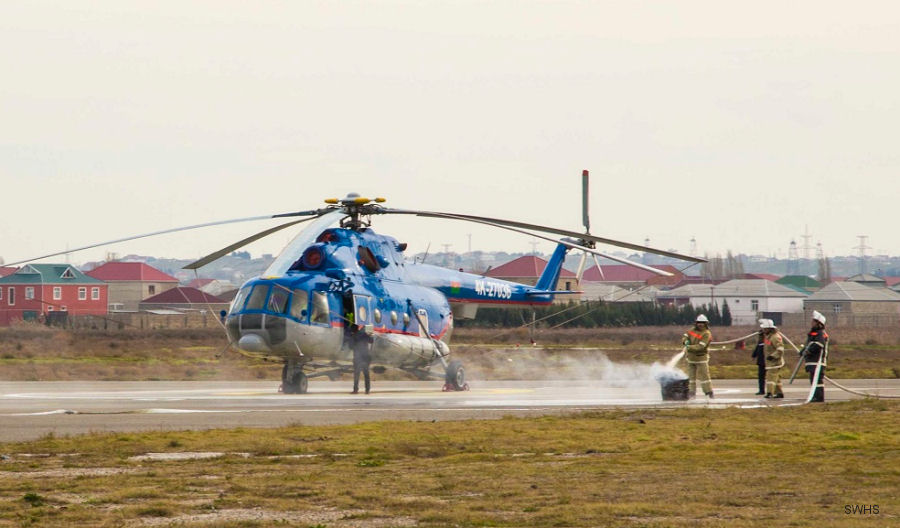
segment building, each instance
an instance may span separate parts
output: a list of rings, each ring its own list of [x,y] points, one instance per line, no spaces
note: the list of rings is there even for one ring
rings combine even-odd
[[[229,281],[225,280],[206,278],[196,278],[186,285],[186,286],[198,289],[202,291],[218,297],[223,298],[222,294],[237,289],[237,286]]]
[[[826,316],[829,327],[840,326],[896,326],[900,320],[900,293],[884,287],[873,287],[860,282],[843,281],[831,283],[809,296],[804,304],[805,320],[811,319],[812,310],[816,310]]]
[[[770,318],[780,325],[785,313],[803,313],[805,294],[794,289],[763,279],[734,279],[717,285],[705,284],[689,284],[667,291],[662,291],[657,294],[657,301],[661,304],[680,306],[688,303],[697,308],[716,305],[721,310],[727,302],[731,316],[733,325],[756,325],[759,318]]]
[[[614,285],[631,290],[648,285],[663,287],[673,287],[683,281],[685,277],[683,273],[673,266],[669,265],[651,266],[657,269],[671,273],[671,277],[661,276],[652,272],[626,265],[606,265],[599,268],[594,266],[586,270],[582,278],[583,282],[600,282]]]
[[[172,289],[178,286],[178,280],[167,274],[142,262],[126,262],[117,261],[106,263],[88,272],[87,275],[109,284],[109,311],[138,311],[140,302],[145,299]]]
[[[45,319],[53,312],[64,312],[68,315],[107,315],[107,285],[100,281],[84,274],[71,265],[65,264],[29,264],[0,279],[0,325],[7,326],[14,321],[21,320],[27,321]]]
[[[787,275],[775,281],[778,284],[792,288],[808,295],[821,288],[822,287],[822,283],[806,275]]]
[[[887,288],[887,282],[885,279],[869,274],[863,273],[865,274],[859,274],[846,278],[844,282],[853,282],[877,288]]]
[[[600,282],[592,282],[582,281],[581,286],[582,295],[580,300],[585,301],[622,302],[637,302],[654,303],[659,289],[652,286],[647,286],[631,290],[614,285]]]
[[[484,276],[530,285],[535,285],[546,267],[549,261],[533,255],[520,257],[490,270]],[[558,290],[578,290],[577,275],[562,267],[556,288]],[[577,300],[577,295],[565,295],[556,298],[563,301]]]
[[[0,278],[7,276],[15,272],[18,268],[14,267],[0,266]]]
[[[204,312],[209,311],[217,313],[221,310],[228,310],[229,303],[217,297],[194,288],[186,287],[176,287],[143,300],[138,304],[141,311],[183,312],[194,311]]]

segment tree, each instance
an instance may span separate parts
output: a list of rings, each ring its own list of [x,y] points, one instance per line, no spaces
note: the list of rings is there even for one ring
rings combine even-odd
[[[727,303],[727,301],[723,301],[722,313],[721,318],[722,319],[721,324],[723,326],[731,326],[732,322],[732,318],[730,309]]]

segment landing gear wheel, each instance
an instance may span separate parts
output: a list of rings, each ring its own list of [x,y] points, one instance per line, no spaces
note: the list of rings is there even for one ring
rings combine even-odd
[[[308,392],[308,377],[301,371],[295,372],[289,380],[285,378],[287,368],[285,366],[285,370],[283,373],[282,392],[286,394],[304,394]]]
[[[465,371],[460,361],[455,360],[450,362],[446,369],[444,391],[466,391],[470,389],[465,379]]]

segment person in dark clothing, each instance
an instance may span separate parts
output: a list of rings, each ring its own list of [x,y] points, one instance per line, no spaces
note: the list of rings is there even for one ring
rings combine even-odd
[[[829,337],[825,330],[826,318],[817,311],[813,311],[812,322],[812,328],[808,334],[806,344],[801,352],[805,357],[805,369],[809,376],[810,384],[815,384],[815,388],[811,402],[824,402],[824,377],[827,364],[828,344]]]
[[[758,334],[758,341],[752,354],[751,358],[756,360],[756,362],[758,369],[757,373],[758,377],[758,391],[755,395],[761,395],[765,394],[765,386],[766,368],[764,335],[763,330],[760,330]],[[762,327],[764,320],[760,318],[760,326]]]
[[[352,394],[357,394],[359,391],[359,380],[361,372],[364,377],[365,394],[369,394],[371,389],[370,374],[369,368],[371,361],[371,346],[373,342],[372,337],[367,334],[361,326],[353,324],[351,332],[351,345],[353,352],[353,363],[354,377]]]

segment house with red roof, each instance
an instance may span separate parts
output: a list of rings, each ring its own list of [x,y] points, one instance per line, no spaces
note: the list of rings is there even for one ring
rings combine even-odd
[[[18,269],[13,273],[0,279],[0,326],[6,326],[17,320],[38,320],[46,317],[53,312],[63,312],[69,315],[107,315],[107,285],[100,281],[84,274],[73,266],[66,264],[28,264]]]
[[[14,267],[0,266],[0,278],[7,276],[15,272],[18,268]]]
[[[532,255],[523,256],[491,269],[485,273],[485,276],[524,284],[535,285],[549,262],[545,259]],[[577,278],[574,273],[562,267],[555,290],[566,290],[573,291],[578,290]],[[557,296],[556,300],[564,302],[571,300],[577,300],[579,296],[577,294]]]
[[[175,311],[179,312],[194,311],[212,311],[216,313],[221,310],[227,310],[229,303],[222,299],[192,287],[177,287],[140,301],[139,305],[140,311]]]
[[[106,263],[88,272],[86,274],[109,285],[109,311],[138,311],[140,302],[145,299],[172,289],[178,286],[178,279],[142,262],[124,262],[117,261]]]
[[[671,287],[683,281],[686,276],[672,265],[663,265],[651,266],[657,269],[671,273],[672,277],[661,276],[645,270],[626,265],[605,265],[599,268],[595,265],[585,271],[582,280],[588,282],[601,282],[621,287],[629,290],[649,285],[664,287]]]

